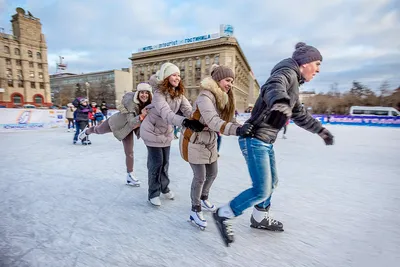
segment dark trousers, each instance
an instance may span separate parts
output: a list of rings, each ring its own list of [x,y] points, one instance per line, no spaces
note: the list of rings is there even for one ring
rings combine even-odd
[[[78,140],[78,136],[81,131],[83,131],[88,124],[88,121],[76,121],[76,133],[75,131],[74,139],[72,139],[76,141]]]
[[[168,186],[170,182],[168,175],[169,159],[170,151],[170,147],[151,147],[147,146],[148,152],[147,166],[148,170],[148,197],[149,199],[160,196],[161,193],[167,193],[170,191]]]
[[[68,129],[72,128],[70,127],[74,128],[74,119],[68,118]]]

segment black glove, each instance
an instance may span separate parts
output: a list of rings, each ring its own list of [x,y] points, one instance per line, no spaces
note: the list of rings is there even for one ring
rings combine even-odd
[[[272,106],[271,111],[268,116],[266,122],[268,124],[272,126],[273,128],[280,129],[286,124],[287,120],[291,117],[292,113],[292,109],[291,108],[288,104],[284,103],[277,103]]]
[[[182,123],[183,126],[190,129],[195,132],[201,132],[205,127],[204,125],[197,120],[194,120],[184,119]]]
[[[252,136],[253,134],[252,129],[253,131],[253,125],[249,123],[244,123],[242,126],[237,128],[236,131],[236,136],[246,137],[247,136]]]
[[[322,128],[320,132],[318,134],[324,141],[326,145],[333,145],[334,143],[334,137],[326,128]]]

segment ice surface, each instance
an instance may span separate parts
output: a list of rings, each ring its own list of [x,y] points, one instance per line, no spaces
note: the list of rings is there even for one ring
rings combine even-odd
[[[65,129],[0,133],[1,160],[0,165],[0,266],[205,266],[386,266],[399,266],[400,258],[400,180],[399,168],[400,129],[347,126],[328,126],[336,137],[336,146],[326,147],[320,138],[291,124],[288,129],[287,140],[279,139],[275,145],[280,183],[273,196],[271,209],[275,218],[283,222],[285,231],[280,234],[249,228],[250,209],[234,220],[235,241],[230,248],[224,247],[210,214],[205,214],[210,226],[203,232],[187,222],[190,209],[190,187],[192,172],[188,163],[181,159],[178,147],[178,141],[174,141],[171,150],[170,170],[171,188],[176,194],[174,202],[163,198],[161,208],[152,207],[147,201],[147,151],[142,141],[135,140],[135,166],[137,177],[142,180],[142,187],[134,188],[125,185],[125,162],[122,144],[111,135],[91,135],[92,146],[72,145],[72,133],[67,133]],[[246,165],[239,149],[236,137],[223,137],[219,162],[219,174],[211,190],[210,200],[219,205],[224,204],[251,184]]]

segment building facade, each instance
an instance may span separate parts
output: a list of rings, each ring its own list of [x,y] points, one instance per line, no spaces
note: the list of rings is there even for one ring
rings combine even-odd
[[[314,90],[311,90],[307,91],[300,91],[299,93],[299,97],[300,103],[304,103],[309,99],[315,96],[316,94]]]
[[[17,13],[12,16],[12,28],[13,34],[0,33],[0,105],[8,107],[17,107],[26,104],[32,104],[36,106],[52,106],[51,100],[49,77],[48,72],[47,49],[45,38],[42,32],[42,26],[39,19],[32,16],[30,12],[26,13],[22,8],[17,8]]]
[[[235,73],[234,89],[236,100],[236,107],[239,112],[243,112],[249,105],[254,103],[259,94],[260,87],[252,72],[249,64],[245,56],[236,39],[231,36],[224,36],[208,40],[173,46],[146,51],[140,51],[137,53],[133,53],[131,57],[133,73],[133,84],[134,89],[138,83],[146,81],[166,62],[172,62],[180,68],[181,74],[186,90],[186,97],[193,102],[197,97],[200,91],[200,81],[205,77],[210,75],[210,69],[213,63],[228,66],[233,69]],[[174,42],[179,43],[179,41]]]
[[[132,72],[130,68],[125,68],[120,70],[113,70],[81,74],[65,73],[61,73],[50,75],[50,81],[52,100],[53,104],[59,106],[64,106],[69,103],[72,102],[75,97],[86,97],[91,102],[95,102],[99,104],[104,101],[108,104],[110,108],[115,108],[125,93],[133,90],[132,79]]]

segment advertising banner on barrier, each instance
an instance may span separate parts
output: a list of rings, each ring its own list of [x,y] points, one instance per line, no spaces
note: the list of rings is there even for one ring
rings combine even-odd
[[[333,115],[329,116],[323,115],[318,115],[311,115],[317,119],[323,124],[340,125],[348,125],[369,126],[392,127],[400,127],[400,117],[394,117],[390,116],[386,117],[378,116],[360,116],[338,115]],[[237,123],[243,124],[246,120],[250,118],[251,113],[241,113],[236,117]]]
[[[22,109],[0,109],[0,131],[9,130],[20,130],[39,129],[46,128],[65,127],[65,110],[56,110]]]

